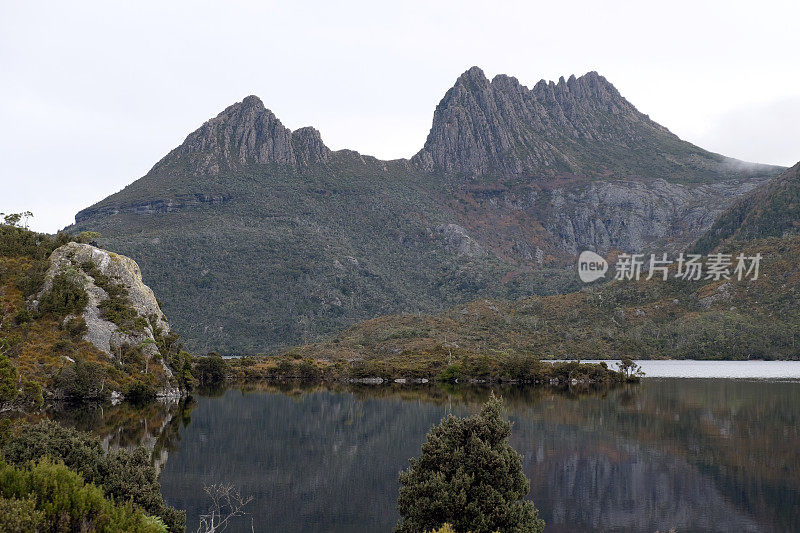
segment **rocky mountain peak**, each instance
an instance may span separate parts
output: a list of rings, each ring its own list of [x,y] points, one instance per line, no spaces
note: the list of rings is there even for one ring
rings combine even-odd
[[[483,70],[477,66],[473,66],[462,74],[459,77],[456,81],[455,86],[474,87],[484,88],[490,83]]]
[[[583,174],[605,174],[610,171],[623,175],[640,175],[663,178],[686,164],[704,168],[717,167],[720,158],[680,140],[666,129],[652,121],[630,104],[608,80],[594,71],[578,76],[562,77],[556,82],[542,80],[529,89],[513,77],[501,74],[489,81],[479,67],[472,67],[461,75],[436,108],[431,130],[424,147],[412,160],[417,166],[429,171],[441,171],[472,176],[539,176],[559,172]],[[652,153],[664,158],[653,165],[665,167],[651,172]],[[640,161],[629,154],[644,151],[652,152]]]
[[[300,128],[293,134],[263,103],[257,96],[252,95],[230,106],[189,135],[183,143],[157,164],[154,170],[176,166],[184,170],[186,166],[196,175],[216,175],[254,164],[279,164],[295,166],[313,164],[326,160],[330,151],[324,144],[318,131],[312,128]]]
[[[320,132],[316,129],[312,127],[303,127],[296,130],[292,133],[292,145],[295,157],[296,163],[306,165],[327,160],[331,150],[323,143]]]
[[[250,107],[262,110],[266,109],[262,101],[258,96],[254,95],[250,95],[245,97],[239,105],[241,107],[246,108]],[[229,107],[234,107],[237,105],[235,104]]]

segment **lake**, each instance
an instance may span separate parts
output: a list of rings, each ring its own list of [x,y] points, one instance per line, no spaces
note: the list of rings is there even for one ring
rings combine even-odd
[[[800,522],[800,384],[799,362],[667,362],[641,362],[651,376],[639,384],[601,393],[560,393],[520,387],[494,387],[506,400],[513,427],[512,445],[521,452],[533,499],[550,532],[617,531],[643,532],[666,531],[796,531]],[[390,532],[396,517],[397,475],[419,451],[428,429],[449,413],[463,415],[476,411],[491,389],[462,386],[418,388],[392,385],[310,389],[267,386],[250,390],[228,390],[220,395],[196,397],[191,409],[152,424],[146,436],[161,430],[164,434],[157,445],[163,494],[169,503],[188,511],[190,532],[209,503],[202,487],[215,483],[231,483],[253,500],[248,506],[249,515],[235,522],[227,531],[259,531],[302,532]],[[121,420],[132,420],[129,431],[143,431],[134,414],[116,416]],[[130,434],[125,441],[143,437]]]

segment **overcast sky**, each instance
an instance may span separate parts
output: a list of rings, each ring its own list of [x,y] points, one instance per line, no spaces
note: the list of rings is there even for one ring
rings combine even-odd
[[[313,124],[331,149],[348,148],[383,158],[411,157],[424,143],[436,104],[461,72],[476,64],[490,77],[505,72],[527,85],[597,69],[639,109],[684,138],[710,150],[750,161],[790,165],[800,160],[800,7],[798,2],[624,2],[604,0],[560,2],[405,1],[400,2],[220,1],[47,2],[0,0],[0,212],[34,211],[33,229],[53,232],[72,222],[74,214],[145,174],[152,165],[206,120],[249,94],[257,94],[290,129]]]

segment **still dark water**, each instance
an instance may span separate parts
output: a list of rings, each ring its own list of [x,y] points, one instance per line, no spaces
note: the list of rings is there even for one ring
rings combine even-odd
[[[800,385],[797,381],[649,378],[640,385],[600,394],[562,394],[517,388],[496,389],[505,397],[513,427],[512,445],[523,455],[524,469],[531,482],[531,495],[550,531],[709,531],[732,532],[800,530]],[[217,397],[200,397],[191,413],[175,429],[161,476],[162,490],[169,503],[188,511],[190,532],[209,503],[202,488],[210,483],[233,483],[245,495],[253,495],[249,517],[234,524],[228,531],[250,531],[251,519],[257,531],[298,532],[390,532],[396,520],[397,474],[417,454],[428,430],[448,413],[464,414],[476,411],[488,393],[488,389],[420,389],[378,387],[335,391],[230,390]]]

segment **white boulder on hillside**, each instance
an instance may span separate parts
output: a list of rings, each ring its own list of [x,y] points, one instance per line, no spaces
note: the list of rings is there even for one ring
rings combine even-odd
[[[68,273],[84,287],[88,297],[88,302],[82,314],[88,329],[83,338],[92,343],[96,348],[112,357],[119,358],[126,347],[140,347],[146,357],[160,356],[154,333],[156,329],[160,329],[162,335],[170,332],[169,325],[152,290],[143,283],[140,269],[136,262],[128,257],[106,251],[90,245],[71,242],[54,250],[50,257],[50,266],[46,274],[42,289],[31,303],[32,308],[36,309],[41,298],[52,290],[53,278],[62,273]],[[147,324],[142,328],[135,328],[129,331],[122,331],[117,324],[107,320],[102,316],[101,303],[109,298],[108,292],[98,285],[84,267],[91,262],[106,277],[127,290],[126,304],[135,311]],[[162,365],[167,374],[171,376],[170,370],[162,360]]]

